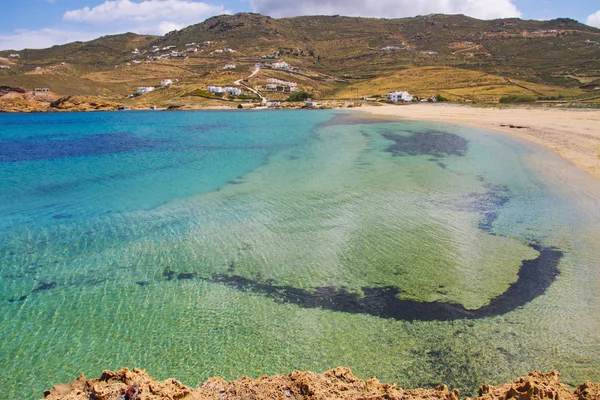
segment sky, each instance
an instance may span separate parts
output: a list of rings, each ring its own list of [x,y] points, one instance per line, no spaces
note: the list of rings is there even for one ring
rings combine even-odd
[[[0,27],[0,50],[20,50],[26,48],[43,48],[75,41],[88,41],[103,35],[129,32],[159,35],[197,23],[215,15],[243,12],[256,12],[276,18],[303,15],[341,15],[390,18],[424,15],[432,13],[463,14],[482,19],[517,17],[525,19],[548,19],[567,17],[600,28],[600,2],[595,0],[367,0],[65,0],[1,0],[3,17]]]

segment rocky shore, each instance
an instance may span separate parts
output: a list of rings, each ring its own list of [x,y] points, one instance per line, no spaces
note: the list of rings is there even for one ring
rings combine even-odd
[[[295,371],[287,375],[265,376],[255,380],[245,377],[229,382],[219,378],[212,378],[198,388],[189,388],[175,379],[168,379],[162,382],[157,381],[141,370],[122,369],[116,372],[104,371],[100,379],[86,379],[83,375],[71,383],[58,385],[44,393],[46,400],[148,400],[153,399],[194,400],[253,399],[278,399],[285,400],[314,399],[348,399],[433,400],[457,400],[462,398],[459,392],[442,385],[429,389],[405,390],[394,385],[382,384],[374,377],[367,380],[358,379],[348,368],[336,368],[322,374]],[[534,372],[511,383],[497,386],[483,385],[478,391],[478,400],[526,400],[549,399],[572,400],[600,400],[600,384],[584,383],[573,391],[560,383],[559,375],[555,370],[548,373]]]

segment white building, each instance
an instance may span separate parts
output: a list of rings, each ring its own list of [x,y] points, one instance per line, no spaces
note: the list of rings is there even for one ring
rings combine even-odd
[[[150,92],[154,90],[154,87],[138,87],[137,90],[137,94],[140,95]]]
[[[289,69],[289,64],[285,62],[279,62],[271,64],[271,67],[274,69],[286,70]]]
[[[280,106],[280,102],[274,101],[270,101],[272,102],[268,102],[267,101],[266,106],[270,108],[275,108]]]
[[[388,46],[381,48],[381,50],[386,51],[395,51],[400,50],[400,47],[394,46]]]
[[[242,92],[240,89],[233,87],[225,87],[224,90],[226,92],[232,94],[230,95],[238,96],[242,94]]]
[[[314,101],[310,100],[306,102],[306,108],[316,108],[318,105],[318,103]]]
[[[20,55],[16,53],[12,53],[14,54],[10,54],[9,57],[12,58],[20,58]]]
[[[165,79],[161,81],[161,86],[168,86],[172,84],[173,83],[171,79]]]
[[[225,48],[223,51],[226,53],[235,53],[238,51],[230,48]]]
[[[140,53],[138,49],[136,47],[132,52],[132,54],[136,55]]]
[[[188,47],[195,46],[196,44],[196,42],[192,42],[190,43],[186,43],[185,46]]]
[[[411,96],[408,92],[404,91],[401,92],[396,91],[386,95],[388,101],[396,103],[401,102],[410,102],[413,100],[413,96]]]
[[[265,90],[270,91],[277,91],[277,89],[278,85],[276,84],[270,83],[265,85]]]
[[[209,86],[207,90],[210,93],[221,94],[225,93],[225,91],[222,87],[216,86]]]
[[[9,66],[0,66],[0,69],[7,69],[7,70],[12,68]]]
[[[221,49],[217,49],[213,51],[216,53],[223,53],[223,50]]]
[[[236,69],[236,65],[232,64],[226,64],[223,68],[223,70],[232,69]]]

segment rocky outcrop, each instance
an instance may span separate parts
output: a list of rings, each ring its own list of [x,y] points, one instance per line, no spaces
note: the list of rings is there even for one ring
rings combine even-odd
[[[449,389],[444,385],[429,389],[405,390],[394,385],[382,384],[374,377],[367,380],[357,379],[348,368],[336,368],[322,374],[295,371],[287,375],[279,375],[254,379],[243,377],[230,383],[218,377],[211,379],[198,388],[189,388],[173,378],[159,382],[150,377],[145,371],[124,369],[115,372],[105,371],[99,379],[87,380],[83,375],[70,384],[58,385],[45,393],[46,400],[148,400],[152,399],[187,400],[261,399],[299,400],[304,399],[323,400],[327,399],[398,400],[457,400],[461,397],[458,391]],[[600,385],[589,383],[582,384],[575,391],[571,391],[559,381],[559,375],[555,370],[547,374],[534,372],[509,384],[494,386],[484,385],[479,390],[477,400],[539,400],[544,399],[579,400],[596,400],[600,398]]]
[[[108,101],[93,97],[79,96],[65,96],[67,97],[62,97],[54,101],[49,105],[51,109],[59,111],[109,111],[118,109],[118,104]]]

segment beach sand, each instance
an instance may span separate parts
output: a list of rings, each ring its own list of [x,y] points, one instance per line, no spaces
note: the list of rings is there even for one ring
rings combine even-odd
[[[600,110],[562,109],[547,109],[527,107],[495,108],[480,108],[468,106],[444,104],[432,104],[368,106],[361,107],[360,110],[375,115],[388,117],[393,116],[408,120],[445,122],[471,126],[510,134],[549,148],[559,153],[562,157],[600,179]]]

